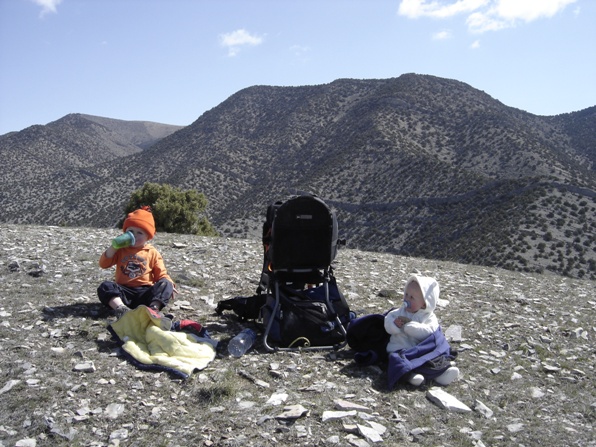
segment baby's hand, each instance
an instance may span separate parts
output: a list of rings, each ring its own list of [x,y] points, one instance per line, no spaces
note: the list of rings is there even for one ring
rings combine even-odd
[[[401,316],[399,316],[394,320],[394,324],[398,327],[401,328],[407,323],[411,321],[409,318]]]

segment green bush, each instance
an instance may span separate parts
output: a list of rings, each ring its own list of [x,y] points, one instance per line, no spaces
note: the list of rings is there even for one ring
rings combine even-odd
[[[142,206],[151,206],[157,231],[173,233],[213,236],[217,235],[216,231],[208,220],[203,214],[207,206],[208,202],[204,194],[193,190],[184,190],[165,184],[145,183],[143,187],[133,192],[129,201],[125,208],[126,215]]]

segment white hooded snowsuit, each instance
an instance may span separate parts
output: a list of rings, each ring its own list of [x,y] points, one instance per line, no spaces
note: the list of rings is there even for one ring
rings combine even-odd
[[[423,308],[414,313],[409,312],[405,302],[401,307],[390,312],[385,316],[384,325],[387,332],[391,335],[386,349],[389,353],[411,348],[420,343],[439,328],[439,321],[434,313],[439,297],[439,285],[434,278],[416,275],[412,275],[406,283],[405,290],[410,282],[414,281],[418,283],[421,289],[427,308]],[[395,319],[400,316],[406,317],[411,320],[400,328],[394,323]]]

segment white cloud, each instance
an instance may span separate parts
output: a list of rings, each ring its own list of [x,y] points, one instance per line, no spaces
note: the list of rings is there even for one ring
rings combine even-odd
[[[480,33],[487,31],[496,31],[513,26],[513,24],[498,17],[491,13],[476,12],[467,17],[466,23],[470,31]]]
[[[527,23],[544,18],[550,18],[563,10],[566,6],[575,2],[577,0],[497,0],[488,10],[474,13],[468,17],[467,22],[470,31],[479,33],[513,27],[520,21]]]
[[[250,33],[243,29],[239,29],[232,32],[220,35],[220,39],[221,45],[228,48],[228,55],[232,57],[238,54],[242,46],[254,46],[259,45],[263,42],[263,38],[255,35],[251,35]]]
[[[460,0],[452,1],[436,0],[432,1],[424,0],[402,0],[399,6],[398,13],[410,18],[428,17],[441,18],[447,18],[459,14],[473,11],[487,4],[490,0]]]
[[[40,15],[42,17],[48,13],[57,13],[57,6],[63,1],[61,0],[32,0],[34,3],[42,7],[42,9]]]
[[[528,22],[545,18],[550,18],[559,13],[567,6],[578,0],[401,0],[398,10],[398,14],[411,18],[429,17],[443,19],[462,14],[468,14],[466,21],[469,31],[480,33],[487,31],[493,31],[516,26],[518,22]]]
[[[445,40],[451,38],[452,36],[451,32],[447,30],[446,30],[435,33],[432,37],[434,41],[435,40]]]
[[[522,20],[528,22],[541,18],[549,18],[553,16],[563,9],[569,4],[573,3],[577,0],[526,0],[522,1],[518,0],[499,0],[495,6],[496,14],[500,17],[506,20]]]
[[[475,40],[470,46],[471,49],[476,49],[480,47],[480,42],[479,40]]]

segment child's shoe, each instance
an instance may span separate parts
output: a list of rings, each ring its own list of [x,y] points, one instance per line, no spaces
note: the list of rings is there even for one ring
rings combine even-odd
[[[441,385],[446,386],[459,377],[459,369],[456,367],[449,367],[446,371],[439,376],[434,379],[437,384]]]
[[[158,306],[154,304],[150,304],[152,305],[148,306],[153,312],[153,313],[162,318],[165,316]]]
[[[119,319],[127,312],[131,310],[130,308],[123,304],[114,309],[114,313],[117,318],[118,319]]]
[[[419,386],[423,383],[425,379],[424,378],[421,374],[416,374],[412,376],[411,376],[408,381],[411,385],[418,387]]]

